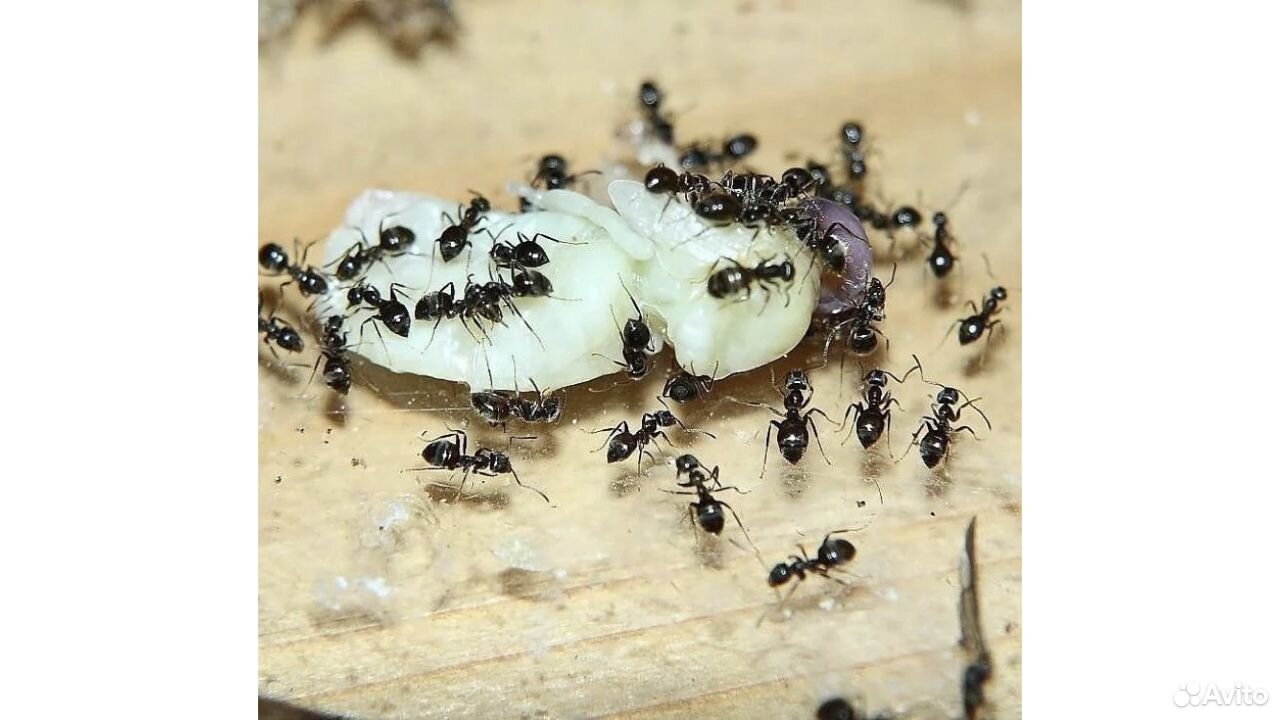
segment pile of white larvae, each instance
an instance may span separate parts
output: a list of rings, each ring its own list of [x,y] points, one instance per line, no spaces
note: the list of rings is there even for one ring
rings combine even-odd
[[[502,324],[458,319],[413,320],[408,337],[399,337],[369,318],[377,313],[365,304],[353,312],[346,293],[353,283],[338,285],[312,307],[317,319],[350,313],[345,325],[353,352],[392,371],[466,383],[475,389],[546,391],[570,386],[623,370],[621,327],[639,311],[655,336],[648,352],[657,353],[664,342],[674,347],[676,362],[690,373],[721,376],[756,368],[786,354],[804,337],[818,298],[822,271],[791,229],[709,225],[696,215],[687,202],[647,191],[641,183],[615,179],[607,188],[613,209],[574,191],[554,190],[529,194],[534,210],[520,215],[491,210],[469,237],[471,246],[447,263],[435,242],[445,228],[459,219],[458,203],[416,194],[381,190],[364,191],[347,209],[343,225],[331,233],[325,245],[325,263],[337,262],[361,238],[377,243],[380,229],[397,225],[410,229],[416,238],[404,254],[373,262],[362,279],[388,298],[392,283],[398,284],[396,296],[412,312],[418,299],[451,283],[459,300],[470,282],[511,281],[510,270],[496,268],[489,255],[495,242],[518,244],[520,236],[537,238],[551,261],[537,269],[555,285],[550,297],[512,297],[520,316],[504,306]],[[726,258],[753,268],[760,262],[794,262],[795,280],[764,292],[757,283],[738,297],[718,298],[708,295],[707,282],[713,271],[731,265]]]

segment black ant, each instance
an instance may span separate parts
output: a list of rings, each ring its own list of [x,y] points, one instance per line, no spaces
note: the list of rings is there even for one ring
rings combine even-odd
[[[634,380],[643,378],[649,371],[651,360],[652,331],[644,321],[643,313],[638,303],[624,284],[623,286],[637,314],[636,318],[630,318],[619,331],[622,347],[623,362],[613,361],[617,365],[625,369],[627,376]],[[598,353],[593,354],[603,356]]]
[[[517,395],[513,403],[513,411],[516,416],[526,423],[554,423],[558,421],[561,415],[563,402],[561,398],[552,394],[547,394],[540,390],[535,382],[530,379],[535,393],[535,399],[531,400],[523,398]]]
[[[840,427],[842,431],[852,412],[854,420],[854,431],[863,448],[868,448],[878,440],[886,430],[891,430],[890,404],[894,404],[901,408],[901,404],[887,392],[887,382],[891,378],[901,384],[919,367],[914,365],[901,379],[887,371],[877,368],[871,370],[863,378],[864,388],[862,402],[850,403]]]
[[[334,391],[344,395],[348,393],[352,382],[349,360],[345,354],[347,349],[346,334],[343,330],[344,318],[340,315],[328,316],[324,323],[320,352],[307,385],[314,379],[315,372],[320,366],[320,361],[324,360],[323,376],[325,384]]]
[[[384,227],[386,216],[379,225],[379,244],[375,246],[369,245],[362,229],[354,228],[362,238],[349,248],[343,256],[329,265],[338,265],[334,275],[340,280],[347,281],[354,280],[362,274],[367,266],[376,261],[382,260],[383,256],[397,256],[403,254],[416,239],[415,233],[409,228],[399,225]]]
[[[959,324],[959,341],[961,345],[966,345],[978,340],[986,331],[991,331],[988,337],[988,343],[995,328],[1001,324],[1001,320],[993,320],[992,316],[1000,312],[999,303],[1007,300],[1008,294],[1004,287],[996,287],[991,290],[985,298],[981,310],[971,301],[967,303],[974,309],[975,314],[956,321],[952,326]]]
[[[866,154],[862,144],[865,138],[862,126],[858,122],[851,121],[843,124],[840,130],[840,136],[846,171],[851,183],[859,183],[863,181],[867,172],[866,159]]]
[[[933,248],[926,260],[927,265],[932,271],[936,277],[941,278],[947,275],[958,260],[949,246],[951,236],[948,227],[948,218],[944,212],[939,211],[933,215],[933,222],[935,229],[933,240]]]
[[[732,258],[723,257],[716,262],[726,261],[732,265],[713,272],[707,280],[708,293],[713,297],[720,299],[743,294],[749,298],[752,282],[758,283],[762,291],[766,292],[766,303],[770,287],[778,287],[783,283],[790,283],[794,278],[795,273],[794,266],[790,259],[784,259],[781,263],[771,264],[767,260],[762,261],[753,268],[742,265]],[[789,306],[790,296],[788,292],[785,306]]]
[[[549,258],[545,250],[537,241],[541,238],[560,244],[581,245],[586,243],[562,241],[544,233],[537,233],[531,237],[517,231],[517,238],[518,242],[514,245],[508,242],[495,242],[490,251],[490,256],[495,266],[506,269],[527,268],[534,268],[541,267],[549,263]]]
[[[849,701],[842,697],[833,697],[823,702],[818,708],[815,714],[816,720],[893,720],[895,716],[888,712],[882,712],[875,715],[870,715],[856,709]]]
[[[854,307],[833,316],[834,323],[823,352],[825,356],[832,340],[844,326],[848,326],[850,330],[846,342],[847,348],[855,355],[865,357],[875,352],[878,346],[877,335],[884,335],[875,324],[884,320],[885,316],[884,312],[887,296],[887,288],[892,285],[896,277],[896,263],[894,263],[889,283],[884,283],[878,278],[872,277],[860,301]],[[887,351],[888,343],[887,337],[885,341]]]
[[[304,341],[298,331],[285,321],[278,318],[274,312],[265,318],[261,314],[263,303],[262,293],[259,293],[258,320],[258,332],[264,334],[263,341],[271,352],[277,355],[272,343],[287,351],[296,353],[304,350]]]
[[[650,81],[645,81],[640,85],[638,97],[641,109],[650,128],[659,140],[668,145],[674,144],[674,129],[672,124],[661,112],[661,106],[663,99],[662,91],[656,84]]]
[[[615,463],[629,458],[639,450],[637,473],[645,455],[654,458],[645,447],[660,436],[670,444],[670,440],[662,429],[678,426],[686,432],[699,432],[715,440],[715,435],[709,432],[688,427],[668,409],[664,409],[651,413],[644,413],[637,430],[632,433],[626,420],[620,422],[614,427],[595,430],[592,434],[603,432],[610,433],[604,445],[608,446],[607,463]]]
[[[828,574],[832,569],[850,562],[855,558],[856,550],[853,544],[842,538],[831,539],[833,535],[851,530],[838,530],[827,534],[817,550],[814,558],[810,559],[802,546],[797,546],[801,554],[790,556],[789,561],[776,564],[769,572],[767,580],[769,586],[775,588],[790,582],[793,578],[797,580],[797,585],[793,586],[792,593],[798,586],[798,581],[804,580],[809,571],[842,584],[847,583]]]
[[[664,490],[670,494],[692,496],[696,496],[696,500],[687,504],[691,523],[708,533],[718,536],[722,532],[725,522],[723,508],[728,508],[735,518],[748,542],[755,547],[734,508],[727,503],[717,498],[712,494],[730,489],[742,495],[747,493],[734,486],[723,486],[719,480],[719,466],[709,470],[692,454],[685,454],[676,459],[677,476],[677,486],[683,488],[691,488],[693,492]],[[707,486],[708,481],[713,484],[713,489]]]
[[[784,379],[783,388],[785,392],[783,403],[784,411],[780,411],[764,403],[749,401],[737,401],[745,404],[768,409],[783,420],[770,420],[770,427],[766,434],[764,459],[760,476],[763,477],[767,461],[770,437],[776,427],[777,433],[776,441],[779,453],[791,464],[796,464],[804,456],[809,444],[809,427],[813,427],[813,436],[828,465],[831,461],[826,457],[812,415],[817,412],[834,425],[833,420],[821,409],[814,407],[801,414],[811,401],[814,389],[805,372],[799,368],[788,371]]]
[[[702,375],[697,375],[681,369],[666,380],[662,390],[662,396],[682,404],[686,403],[709,393],[714,383],[714,368],[712,376]],[[718,362],[715,368],[718,369]]]
[[[713,190],[702,194],[694,201],[693,210],[700,217],[716,225],[727,225],[737,220],[743,208],[743,203],[732,194],[723,190]]]
[[[395,297],[403,286],[393,282],[389,290],[390,296],[384,299],[377,288],[367,283],[361,282],[348,289],[348,302],[353,308],[363,303],[375,310],[376,314],[366,319],[361,326],[375,320],[379,321],[400,337],[408,337],[412,317],[407,307]]]
[[[448,262],[457,257],[464,248],[471,245],[469,238],[471,233],[481,221],[483,214],[489,211],[491,207],[490,202],[482,195],[474,192],[475,196],[465,210],[459,207],[459,220],[447,226],[437,240],[443,261]],[[444,220],[452,222],[452,219],[445,213]]]
[[[492,477],[504,474],[510,474],[518,486],[535,491],[549,503],[549,498],[539,489],[526,485],[520,480],[507,455],[498,451],[482,447],[478,448],[474,455],[468,455],[467,450],[468,439],[465,432],[450,428],[450,432],[429,442],[421,454],[429,469],[463,470],[463,478],[458,489],[459,496],[464,487],[468,475],[475,474]]]
[[[911,445],[916,445],[921,432],[927,430],[922,438],[918,442],[922,459],[927,468],[934,468],[947,456],[952,435],[961,430],[967,431],[976,438],[976,432],[969,426],[953,427],[953,423],[958,420],[963,409],[970,406],[982,417],[989,430],[993,429],[989,420],[975,403],[982,398],[969,399],[962,391],[925,379],[928,383],[941,388],[931,408],[932,416],[924,417],[920,426],[913,435]],[[963,405],[956,406],[962,396],[966,401]],[[918,359],[913,355],[917,366],[921,365]]]
[[[282,288],[296,281],[303,296],[327,294],[328,290],[328,282],[322,273],[310,266],[302,267],[306,260],[306,256],[314,242],[304,247],[298,265],[291,264],[288,254],[279,244],[269,243],[261,247],[259,253],[259,265],[273,275],[288,274],[292,279],[281,285]],[[295,239],[295,253],[297,243]]]

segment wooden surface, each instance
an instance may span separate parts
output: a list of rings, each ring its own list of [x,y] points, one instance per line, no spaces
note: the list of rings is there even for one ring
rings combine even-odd
[[[1017,2],[748,2],[714,4],[459,1],[465,33],[455,50],[427,47],[417,62],[400,59],[373,32],[355,27],[327,45],[312,21],[260,60],[260,242],[317,237],[336,224],[346,203],[365,187],[382,186],[461,198],[469,187],[498,198],[506,180],[526,175],[535,156],[556,149],[584,169],[606,158],[641,77],[656,77],[666,89],[683,139],[750,130],[762,140],[754,167],[778,171],[788,151],[829,158],[836,126],[849,117],[865,122],[877,152],[872,166],[885,196],[935,207],[949,203],[964,181],[970,188],[951,210],[962,265],[944,291],[924,271],[920,252],[903,260],[888,298],[889,368],[901,373],[919,352],[929,376],[977,395],[996,430],[958,441],[945,474],[928,474],[914,451],[900,463],[840,440],[820,422],[830,467],[815,448],[793,469],[771,452],[766,475],[758,479],[768,413],[722,400],[679,410],[686,422],[716,432],[717,439],[675,438],[751,494],[729,496],[768,565],[783,560],[801,543],[811,552],[827,530],[849,527],[858,551],[850,589],[810,576],[780,614],[762,567],[731,520],[719,542],[692,533],[667,466],[606,465],[591,430],[653,409],[662,378],[601,393],[573,389],[562,424],[512,451],[522,479],[547,491],[555,506],[503,480],[490,480],[457,505],[449,492],[423,489],[449,475],[402,471],[421,465],[419,433],[466,422],[467,414],[423,409],[466,404],[460,387],[407,380],[364,366],[346,403],[333,403],[318,381],[304,391],[307,369],[279,369],[260,349],[260,694],[292,705],[355,717],[808,717],[829,694],[856,696],[872,711],[894,709],[916,718],[960,715],[959,568],[965,523],[977,515],[981,610],[996,669],[988,689],[995,718],[1021,715],[1020,10]],[[982,367],[951,338],[935,351],[948,325],[993,285],[980,254],[1011,293],[1004,328]],[[838,417],[855,392],[856,365],[814,371],[818,406]],[[935,389],[914,379],[897,393],[906,409],[895,414],[892,445],[900,455]],[[766,369],[718,384],[715,393],[777,403]],[[803,346],[773,369],[821,363],[811,346]],[[371,580],[373,590],[335,590],[336,577]],[[478,441],[505,448],[500,433],[472,428]]]

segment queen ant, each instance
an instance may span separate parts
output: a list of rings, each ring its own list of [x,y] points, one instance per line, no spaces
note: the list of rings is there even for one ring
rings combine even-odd
[[[458,488],[458,496],[462,493],[468,476],[472,474],[493,477],[500,475],[510,474],[518,486],[534,491],[549,503],[547,495],[537,488],[524,484],[520,479],[506,454],[488,448],[478,447],[474,455],[467,454],[468,438],[464,431],[447,428],[451,431],[430,441],[420,454],[429,467],[419,469],[426,470],[441,469],[455,471],[461,469],[464,476]]]
[[[304,297],[312,295],[322,295],[327,293],[329,289],[327,280],[323,274],[311,266],[302,267],[308,253],[314,241],[303,249],[298,264],[292,264],[287,253],[279,244],[269,243],[262,246],[259,252],[259,265],[273,275],[288,274],[291,279],[283,284],[282,288],[294,282],[298,283],[299,290]],[[297,239],[295,238],[295,254],[297,251]]]
[[[962,430],[967,431],[977,439],[976,432],[969,426],[953,427],[963,409],[971,406],[982,418],[990,430],[993,428],[989,420],[975,403],[982,398],[969,399],[961,390],[925,379],[926,382],[941,388],[931,406],[932,416],[925,416],[912,437],[912,441],[907,450],[916,444],[921,432],[927,430],[918,443],[922,459],[927,468],[932,469],[947,457],[952,436]],[[957,406],[962,396],[966,402]],[[920,365],[918,358],[913,355],[916,365]],[[898,461],[905,458],[905,453]]]
[[[679,426],[683,431],[701,433],[715,440],[715,435],[704,430],[689,428],[665,406],[665,402],[658,398],[665,408],[651,413],[647,412],[643,414],[638,428],[634,433],[624,419],[612,428],[602,428],[590,432],[594,434],[604,432],[610,433],[605,442],[598,450],[608,446],[606,460],[610,464],[627,459],[639,450],[637,470],[639,473],[643,457],[647,455],[654,460],[646,447],[660,437],[670,444],[670,440],[663,429]]]
[[[442,258],[445,262],[449,262],[458,256],[464,248],[471,245],[469,237],[483,219],[483,215],[492,208],[487,198],[473,191],[474,196],[465,210],[459,205],[459,219],[455,222],[445,213],[442,218],[452,224],[446,226],[437,240]]]
[[[770,293],[770,287],[779,288],[784,283],[792,282],[795,275],[794,265],[788,257],[781,262],[772,264],[767,260],[760,261],[754,268],[745,266],[731,258],[723,257],[717,260],[717,265],[724,261],[730,263],[730,267],[726,267],[712,273],[708,278],[707,285],[708,294],[718,299],[734,296],[744,295],[744,299],[750,297],[752,282],[756,283],[766,295],[766,304]],[[790,294],[786,292],[786,302],[784,307],[789,307]],[[766,307],[761,306],[761,315]]]
[[[691,489],[682,491],[664,490],[664,492],[675,495],[696,496],[696,500],[688,504],[688,512],[691,524],[696,528],[700,528],[705,532],[718,536],[722,532],[725,523],[724,508],[728,508],[733,515],[749,544],[758,552],[735,509],[727,503],[715,497],[714,493],[731,490],[743,495],[747,493],[735,486],[723,486],[719,481],[719,466],[709,470],[692,454],[686,454],[676,458],[677,487]],[[708,488],[708,481],[713,486]]]
[[[301,334],[287,322],[278,318],[273,311],[268,317],[262,317],[263,296],[260,291],[258,309],[258,332],[264,334],[262,340],[274,356],[278,357],[272,343],[287,351],[297,353],[304,349],[304,342]]]
[[[760,477],[764,477],[771,436],[776,428],[777,432],[776,440],[779,453],[790,463],[794,465],[802,459],[808,447],[810,438],[809,427],[813,428],[813,437],[827,463],[831,464],[822,447],[816,424],[812,417],[814,413],[820,414],[829,422],[836,424],[825,412],[815,406],[802,414],[812,399],[814,389],[803,369],[793,369],[788,372],[784,379],[783,411],[761,402],[736,400],[740,403],[768,410],[783,420],[771,420],[765,441],[765,451]]]

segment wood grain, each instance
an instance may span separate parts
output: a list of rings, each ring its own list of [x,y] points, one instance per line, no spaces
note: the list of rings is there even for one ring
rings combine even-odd
[[[465,33],[455,50],[428,47],[416,63],[399,57],[368,29],[354,28],[327,44],[312,20],[260,62],[260,242],[316,237],[336,225],[347,202],[364,187],[379,186],[461,197],[469,187],[496,197],[544,151],[559,150],[584,169],[607,157],[642,76],[662,81],[685,139],[750,129],[761,139],[756,167],[780,170],[794,160],[787,152],[829,157],[839,121],[860,118],[877,150],[872,167],[885,197],[939,207],[967,181],[968,190],[951,210],[962,264],[941,293],[917,253],[903,260],[889,295],[889,367],[902,372],[919,353],[929,376],[979,396],[996,429],[958,442],[944,474],[927,474],[914,452],[901,462],[845,444],[822,425],[829,467],[815,448],[793,469],[772,453],[765,477],[758,478],[768,414],[723,399],[681,411],[688,423],[716,432],[717,439],[675,438],[750,493],[730,498],[767,563],[783,560],[800,542],[810,551],[826,531],[850,526],[858,552],[849,589],[811,576],[779,614],[762,566],[732,522],[716,543],[697,537],[688,526],[683,499],[666,494],[675,474],[667,465],[607,466],[590,431],[654,408],[661,377],[600,393],[572,389],[566,417],[554,432],[512,450],[522,479],[548,492],[554,506],[502,479],[474,486],[475,496],[450,504],[451,493],[423,489],[449,476],[403,470],[421,465],[419,433],[466,421],[467,414],[435,409],[466,404],[462,390],[358,366],[359,383],[345,403],[335,404],[319,382],[305,388],[308,369],[280,369],[260,350],[260,695],[296,706],[353,717],[808,717],[829,694],[857,695],[869,710],[893,709],[917,718],[960,715],[959,567],[966,521],[977,515],[983,621],[996,665],[989,690],[994,718],[1021,716],[1020,10],[1017,2],[746,2],[713,4],[479,0],[458,3]],[[1012,295],[1002,316],[1007,332],[992,345],[982,367],[951,339],[935,351],[948,325],[991,286],[981,255]],[[837,416],[854,397],[856,365],[815,370],[818,406]],[[900,456],[935,388],[913,381],[902,389],[891,442]],[[717,385],[716,395],[777,402],[764,369]],[[803,346],[772,369],[821,364],[820,349]],[[374,591],[334,590],[338,577],[376,579]],[[476,439],[505,448],[501,434],[472,427]],[[409,518],[388,526],[388,507],[406,508]]]

